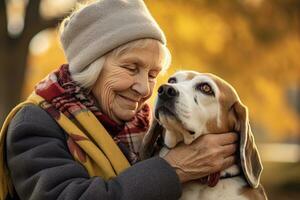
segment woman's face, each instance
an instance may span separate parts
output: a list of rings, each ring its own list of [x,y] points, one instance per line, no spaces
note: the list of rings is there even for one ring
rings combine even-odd
[[[162,45],[157,41],[154,40],[148,43],[144,48],[136,48],[128,50],[117,56],[110,53],[107,57],[102,70],[92,90],[92,91],[98,102],[103,112],[116,122],[120,124],[125,121],[129,121],[149,98],[152,95],[153,89],[156,83],[156,79],[163,66],[164,55],[159,45]]]

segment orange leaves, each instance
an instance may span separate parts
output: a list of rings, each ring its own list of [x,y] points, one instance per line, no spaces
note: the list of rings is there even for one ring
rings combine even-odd
[[[281,1],[280,5],[273,1],[263,1],[255,6],[244,3],[249,1],[220,1],[214,2],[207,0],[199,1],[167,0],[161,1],[147,0],[145,1],[153,15],[165,32],[168,40],[168,45],[172,54],[172,65],[165,76],[160,76],[157,85],[164,83],[169,75],[173,74],[176,70],[187,69],[214,73],[230,82],[237,90],[243,101],[249,108],[251,119],[261,136],[257,139],[265,138],[269,141],[276,141],[288,139],[299,134],[299,114],[290,102],[287,94],[291,87],[296,87],[299,91],[300,69],[300,63],[299,54],[300,50],[299,29],[299,14],[293,13],[293,9],[288,9],[288,1]],[[65,62],[55,31],[51,30],[48,50],[39,55],[29,55],[28,78],[24,90],[25,95],[29,94],[36,82],[44,77],[47,73]]]

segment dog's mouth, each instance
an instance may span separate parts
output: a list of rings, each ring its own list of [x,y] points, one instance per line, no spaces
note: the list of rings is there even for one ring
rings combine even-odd
[[[179,122],[181,122],[176,113],[175,111],[174,113],[174,109],[172,109],[166,106],[159,106],[161,107],[157,107],[155,110],[155,115],[156,119],[160,121],[160,115],[163,115],[174,118]]]
[[[161,123],[160,116],[160,115],[164,115],[164,117],[168,117],[173,119],[183,127],[183,129],[191,135],[194,135],[195,133],[194,131],[187,129],[179,118],[175,111],[175,109],[172,109],[166,106],[158,106],[160,107],[156,107],[155,112],[155,116],[157,120]]]
[[[155,108],[155,116],[157,120],[161,123],[160,117],[161,118],[168,118],[176,121],[176,123],[180,124],[180,128],[181,127],[187,132],[191,135],[194,135],[195,133],[196,132],[187,129],[183,124],[179,118],[175,111],[177,110],[173,109],[172,109],[164,105]],[[210,187],[212,187],[216,186],[220,178],[220,172],[216,172],[200,179],[200,183],[205,184],[206,184]],[[163,146],[170,150],[170,149],[173,149],[170,147],[165,143],[164,142]],[[167,124],[161,124],[164,126]],[[165,121],[164,119],[163,121]]]

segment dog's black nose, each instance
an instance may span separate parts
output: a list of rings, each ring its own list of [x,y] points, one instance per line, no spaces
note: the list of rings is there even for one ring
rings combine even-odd
[[[179,92],[172,86],[164,84],[165,85],[161,85],[158,89],[158,96],[163,99],[171,99],[175,97],[179,96]]]

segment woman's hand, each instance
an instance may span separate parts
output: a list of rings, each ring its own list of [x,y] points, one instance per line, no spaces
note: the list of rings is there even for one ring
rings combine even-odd
[[[217,134],[210,134],[204,135],[198,138],[189,145],[183,144],[183,143],[170,150],[167,155],[163,157],[171,166],[175,168],[181,182],[185,182],[196,179],[199,179],[213,173],[224,170],[234,164],[236,160],[236,156],[235,154],[237,147],[237,143],[238,137],[236,133],[230,132],[231,133]]]

